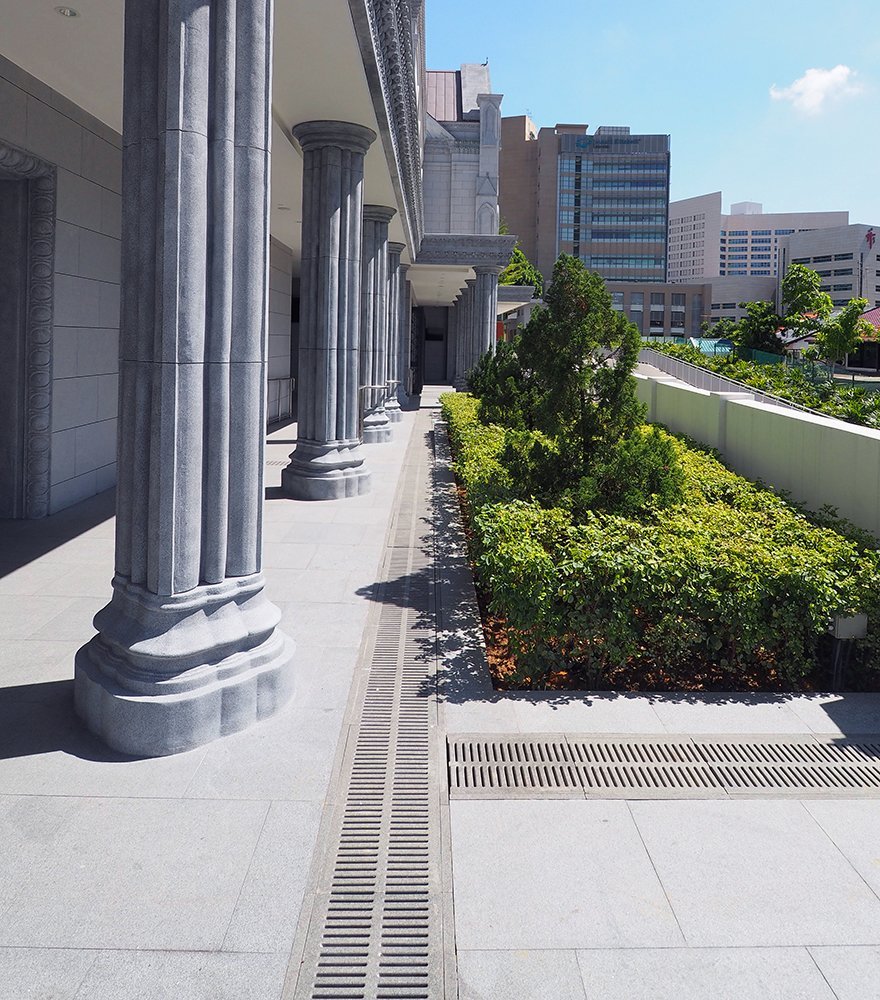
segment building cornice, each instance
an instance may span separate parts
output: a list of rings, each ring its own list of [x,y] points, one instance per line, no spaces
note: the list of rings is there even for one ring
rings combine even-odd
[[[425,234],[416,262],[419,264],[452,265],[474,267],[497,267],[503,269],[509,263],[516,241],[516,236],[455,234]]]

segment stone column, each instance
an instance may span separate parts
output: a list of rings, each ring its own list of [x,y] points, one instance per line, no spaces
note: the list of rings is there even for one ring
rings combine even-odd
[[[398,390],[401,379],[400,368],[400,347],[402,315],[401,304],[401,266],[400,259],[405,245],[392,242],[388,244],[388,257],[389,277],[388,281],[389,299],[389,321],[387,378],[397,385],[391,385],[384,405],[389,419],[392,423],[399,422],[402,418],[401,408],[398,399]]]
[[[476,275],[475,296],[477,339],[477,360],[489,351],[494,350],[496,340],[498,292],[498,277],[501,271],[499,267],[479,266],[475,268]]]
[[[272,0],[235,5],[226,0],[125,0],[122,277],[116,550],[112,600],[94,619],[98,634],[76,654],[75,707],[88,727],[115,750],[154,757],[186,750],[270,716],[291,694],[293,643],[277,628],[281,613],[265,598],[261,568],[268,276],[269,167]]]
[[[363,257],[360,376],[361,382],[362,389],[363,423],[363,444],[385,443],[392,439],[391,423],[385,409],[387,391],[384,387],[387,382],[387,361],[389,318],[389,283],[388,226],[396,211],[389,207],[370,205],[363,207]]]
[[[397,368],[400,384],[397,388],[397,397],[402,407],[407,404],[412,393],[412,374],[410,370],[412,365],[412,288],[407,277],[410,264],[401,264],[398,270],[399,305],[400,309],[397,331]]]
[[[475,288],[476,282],[473,278],[466,281],[464,326],[465,334],[464,368],[461,374],[461,378],[465,389],[467,388],[467,374],[476,364],[478,353],[477,313],[475,307]]]
[[[364,156],[377,134],[361,125],[332,121],[313,121],[294,126],[293,134],[302,147],[304,160],[297,445],[282,473],[282,489],[291,497],[310,500],[335,499],[368,492],[370,481],[359,436],[359,367],[361,299],[361,258]]]
[[[452,324],[455,338],[455,369],[453,375],[453,386],[460,391],[465,388],[464,372],[465,342],[465,329],[464,325],[465,307],[465,298],[463,292],[457,299],[453,306]]]

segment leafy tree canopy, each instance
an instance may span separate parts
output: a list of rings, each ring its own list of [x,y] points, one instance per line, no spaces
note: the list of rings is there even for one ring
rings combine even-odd
[[[842,362],[846,355],[854,351],[863,338],[874,334],[874,327],[860,315],[865,311],[868,305],[868,300],[861,298],[854,298],[834,317],[826,320],[817,333],[816,342],[817,355],[824,361],[833,362]]]

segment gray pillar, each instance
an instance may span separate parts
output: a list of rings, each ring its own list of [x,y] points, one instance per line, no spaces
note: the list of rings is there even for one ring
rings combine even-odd
[[[401,381],[400,364],[400,338],[402,319],[401,300],[401,264],[400,259],[405,245],[393,242],[388,244],[388,261],[389,319],[387,376],[391,384],[385,402],[385,410],[391,422],[399,422],[402,418],[401,408],[398,399],[398,388]]]
[[[293,498],[310,500],[333,499],[366,493],[369,489],[369,476],[359,438],[359,354],[361,291],[361,253],[364,157],[376,133],[357,124],[331,121],[316,121],[295,125],[293,133],[303,149],[304,162],[297,445],[282,475],[282,489]]]
[[[475,296],[477,339],[477,360],[489,351],[493,350],[496,342],[498,290],[498,277],[502,268],[496,267],[480,266],[475,268],[476,277]]]
[[[391,423],[385,409],[387,374],[387,360],[389,321],[388,252],[388,226],[396,211],[384,206],[366,205],[363,214],[363,257],[360,376],[363,389],[363,444],[385,443],[392,439]]]
[[[292,693],[293,642],[278,629],[280,611],[265,598],[261,566],[268,275],[268,218],[272,0],[239,5],[233,17],[227,0],[125,0],[122,277],[116,554],[112,601],[94,618],[98,634],[76,654],[75,706],[88,727],[113,748],[129,754],[155,756],[186,750],[271,715]]]
[[[467,388],[467,375],[476,363],[478,355],[478,330],[477,326],[478,316],[475,307],[475,279],[468,279],[466,283],[465,302],[465,340],[464,369],[462,379]]]
[[[399,268],[399,316],[398,339],[398,370],[401,383],[398,387],[398,399],[402,405],[407,405],[412,392],[411,352],[412,348],[412,288],[407,276],[410,266],[402,263]]]
[[[453,307],[453,326],[455,338],[455,370],[453,376],[453,386],[460,391],[466,389],[465,370],[465,318],[466,310],[464,291],[459,296]]]

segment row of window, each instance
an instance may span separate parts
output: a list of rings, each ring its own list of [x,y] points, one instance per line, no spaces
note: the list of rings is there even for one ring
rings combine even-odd
[[[559,166],[560,172],[588,172],[608,174],[627,173],[665,173],[667,169],[667,163],[660,161],[645,161],[631,158],[621,159],[616,161],[596,160],[589,158],[564,156],[559,158]]]
[[[853,260],[853,253],[840,253],[832,255],[824,255],[811,257],[797,258],[793,258],[791,263],[798,264],[822,263],[836,261]],[[880,261],[880,255],[878,255],[878,261]]]
[[[567,225],[561,225],[559,232],[561,241],[624,242],[663,243],[663,236],[655,230],[591,230],[590,228]]]
[[[585,255],[582,259],[594,268],[649,270],[664,267],[664,257],[635,255],[629,256],[605,256]]]
[[[794,233],[795,229],[777,229],[772,231],[770,230],[733,230],[729,231],[721,230],[720,237],[735,236],[747,236],[751,233],[752,236],[767,236],[774,235],[778,236],[785,235],[790,235]]]

